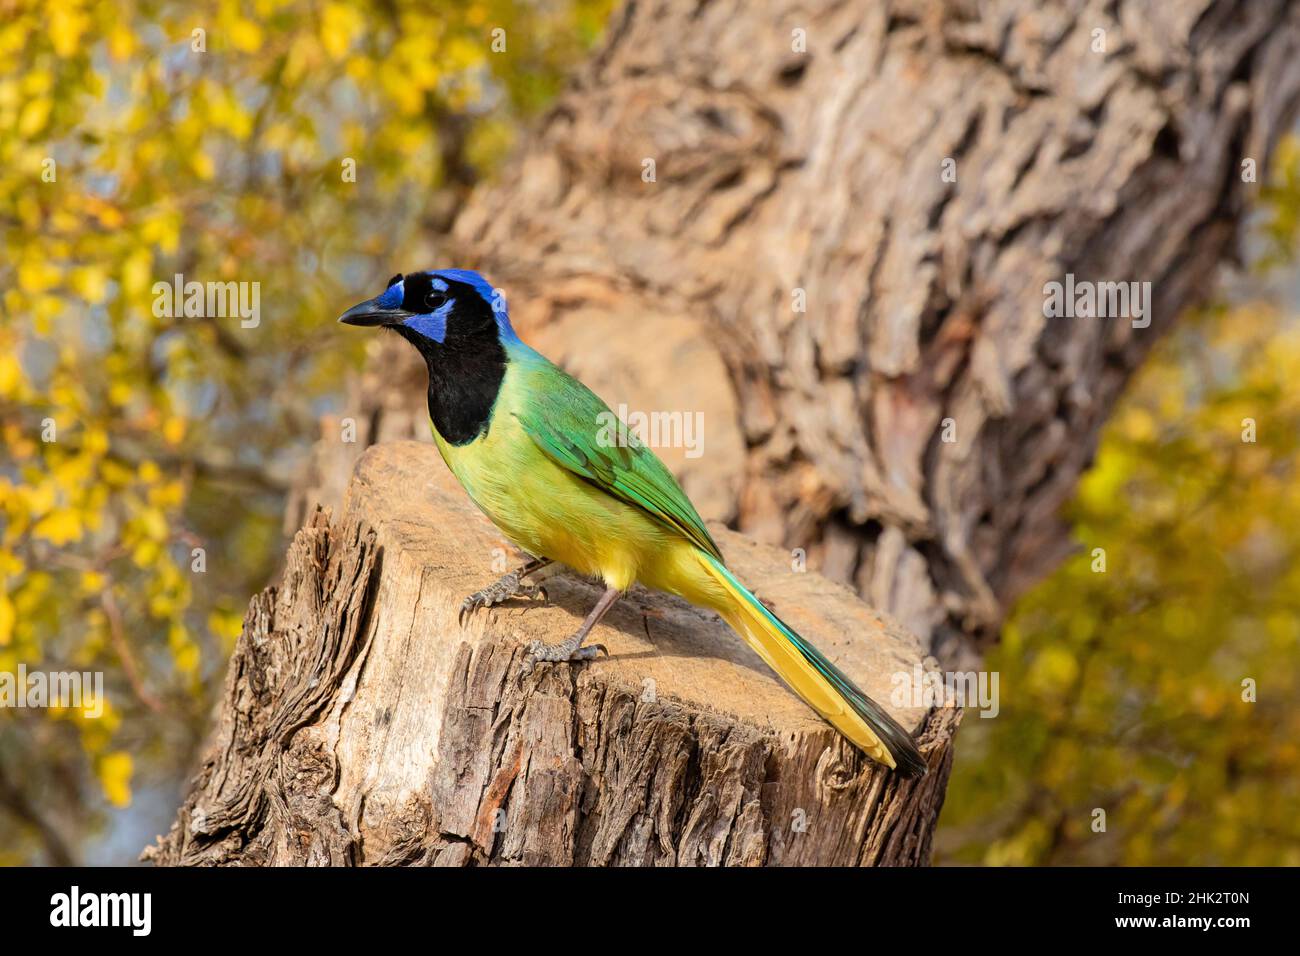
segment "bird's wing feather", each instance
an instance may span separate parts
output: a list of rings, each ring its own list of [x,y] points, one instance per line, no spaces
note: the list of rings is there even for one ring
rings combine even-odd
[[[662,461],[628,432],[625,442],[601,440],[602,425],[617,421],[606,404],[580,382],[553,365],[548,364],[528,370],[532,378],[526,391],[528,399],[512,412],[523,428],[549,459],[614,496],[644,510],[662,524],[681,533],[719,561],[724,559],[696,510]]]

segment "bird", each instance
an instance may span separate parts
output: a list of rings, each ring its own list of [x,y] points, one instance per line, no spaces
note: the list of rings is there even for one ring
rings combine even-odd
[[[396,332],[419,352],[428,370],[427,402],[434,441],[446,464],[474,503],[530,560],[464,600],[460,616],[516,598],[546,597],[537,573],[555,562],[602,582],[605,589],[580,626],[567,640],[551,644],[533,640],[526,649],[520,671],[530,673],[540,662],[591,661],[608,649],[585,641],[607,610],[635,583],[677,595],[691,603],[717,612],[794,692],[867,756],[907,777],[923,776],[928,767],[911,735],[836,666],[747,589],[733,573],[697,511],[658,455],[626,430],[610,439],[611,410],[591,390],[525,343],[511,325],[505,296],[477,271],[449,268],[394,275],[382,293],[347,309],[338,320],[352,326],[376,326]]]

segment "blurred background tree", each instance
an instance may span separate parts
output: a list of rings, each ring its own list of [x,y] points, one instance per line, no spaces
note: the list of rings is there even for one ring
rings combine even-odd
[[[186,773],[250,593],[266,585],[282,550],[284,490],[315,435],[317,420],[361,357],[361,338],[335,334],[339,303],[382,282],[395,263],[410,265],[416,239],[436,242],[464,193],[501,161],[521,124],[554,96],[567,70],[594,43],[612,4],[608,0],[338,3],[312,0],[58,3],[0,0],[0,670],[96,670],[106,672],[106,716],[83,720],[79,711],[0,708],[0,863],[128,860],[167,818]],[[248,329],[238,319],[154,316],[152,285],[182,273],[186,280],[259,282],[262,322]],[[92,838],[117,809],[108,844]]]
[[[1265,194],[1255,273],[1234,290],[1239,304],[1202,310],[1184,319],[1141,370],[1104,433],[1098,455],[1069,511],[1080,552],[1021,600],[985,666],[1000,673],[1001,713],[988,721],[968,712],[939,833],[940,861],[1024,865],[1300,865],[1300,709],[1300,389],[1300,323],[1275,299],[1295,292],[1266,282],[1294,269],[1300,190],[1300,147],[1293,137],[1279,147],[1277,184]],[[1104,549],[1104,572],[1093,550]]]

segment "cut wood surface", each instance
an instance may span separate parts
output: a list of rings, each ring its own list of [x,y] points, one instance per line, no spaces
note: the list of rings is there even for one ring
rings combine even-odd
[[[519,675],[523,649],[530,640],[556,641],[572,633],[599,593],[596,585],[565,571],[548,578],[549,605],[516,601],[457,622],[461,600],[519,562],[519,555],[472,506],[431,445],[400,441],[371,447],[358,463],[339,522],[319,511],[293,541],[283,585],[254,599],[231,664],[222,710],[208,752],[171,832],[145,855],[160,864],[559,864],[604,865],[915,864],[928,862],[931,833],[946,784],[958,711],[893,706],[893,674],[910,673],[923,660],[920,642],[841,586],[798,568],[790,553],[755,543],[720,526],[711,527],[732,568],[787,621],[820,647],[907,728],[916,728],[931,773],[908,781],[869,761],[797,699],[716,615],[638,587],[622,600],[590,637],[610,654],[589,664],[542,665],[528,678]]]

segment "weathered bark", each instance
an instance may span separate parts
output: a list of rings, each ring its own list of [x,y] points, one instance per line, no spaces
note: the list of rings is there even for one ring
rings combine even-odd
[[[547,581],[555,605],[524,607],[518,601],[458,623],[460,598],[499,575],[506,543],[466,499],[430,445],[407,442],[375,446],[359,462],[345,513],[334,528],[320,511],[293,541],[283,587],[254,599],[231,663],[219,720],[199,773],[170,833],[145,855],[160,864],[477,864],[620,865],[911,864],[926,862],[951,762],[951,740],[961,712],[891,706],[892,676],[921,665],[920,641],[871,611],[843,587],[792,567],[788,555],[717,527],[718,540],[735,571],[919,737],[931,772],[908,781],[867,760],[785,689],[753,652],[717,619],[678,600],[638,589],[622,600],[592,635],[610,654],[590,664],[543,666],[526,678],[519,676],[521,646],[531,639],[558,640],[570,633],[599,592],[590,582],[561,575]]]
[[[1233,253],[1245,202],[1257,187],[1242,180],[1242,160],[1263,161],[1294,115],[1300,86],[1300,9],[1281,0],[779,2],[630,2],[612,24],[609,39],[498,185],[479,191],[460,217],[442,261],[402,266],[478,265],[507,292],[516,324],[543,350],[575,371],[613,405],[706,412],[705,455],[668,457],[705,513],[769,542],[807,548],[814,567],[848,584],[922,636],[947,665],[969,660],[997,631],[1010,601],[1070,548],[1058,511],[1093,453],[1099,428],[1131,372],[1180,311],[1205,297],[1219,262]],[[383,347],[350,404],[365,440],[426,435],[421,370],[396,340]],[[1155,298],[1149,329],[1114,319],[1044,319],[1044,284],[1070,274],[1089,281],[1151,281]],[[336,503],[359,450],[330,437],[318,447],[318,470],[290,520],[319,500]],[[807,53],[792,52],[792,30],[806,30]],[[642,181],[643,159],[655,159],[656,183]],[[806,294],[807,313],[792,310],[795,289]],[[955,160],[956,183],[941,177],[945,159]]]

